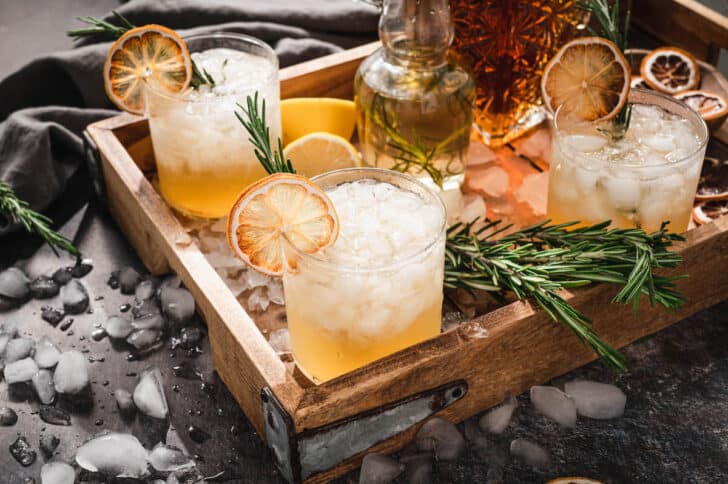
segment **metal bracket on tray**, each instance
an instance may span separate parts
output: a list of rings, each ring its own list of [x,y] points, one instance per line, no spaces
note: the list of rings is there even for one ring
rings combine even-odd
[[[463,381],[456,381],[362,413],[328,425],[296,434],[291,416],[283,408],[268,387],[262,389],[261,396],[265,426],[266,440],[273,453],[277,468],[288,482],[298,482],[315,474],[332,468],[349,458],[412,427],[464,397],[467,392],[467,384]]]
[[[99,199],[105,203],[106,201],[104,185],[102,177],[101,168],[100,153],[97,146],[85,129],[83,132],[83,144],[84,156],[95,193]]]

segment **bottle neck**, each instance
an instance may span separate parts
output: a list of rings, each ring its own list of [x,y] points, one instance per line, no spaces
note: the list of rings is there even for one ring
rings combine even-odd
[[[379,24],[379,35],[388,57],[394,62],[430,65],[440,65],[447,62],[447,53],[453,38],[453,31],[450,19],[449,0],[384,0],[382,13]]]

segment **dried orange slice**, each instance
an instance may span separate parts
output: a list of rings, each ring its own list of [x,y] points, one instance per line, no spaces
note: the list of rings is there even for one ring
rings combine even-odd
[[[652,51],[643,58],[640,68],[640,74],[649,86],[659,91],[670,94],[675,94],[685,91],[695,89],[700,85],[700,68],[696,59],[689,53],[682,49],[675,47],[662,47]]]
[[[690,90],[675,95],[674,97],[684,102],[699,113],[711,130],[720,127],[728,115],[728,100],[718,94],[701,90]]]
[[[602,481],[598,481],[593,479],[582,477],[563,477],[551,480],[546,484],[603,484]]]
[[[698,225],[707,224],[720,217],[728,215],[728,200],[716,200],[710,201],[695,206],[692,213],[692,218]]]
[[[728,199],[728,160],[722,160],[712,157],[706,157],[703,164],[697,189],[695,199],[699,201],[719,200]]]
[[[630,71],[628,62],[617,46],[610,41],[599,37],[586,37],[571,41],[562,47],[545,68],[541,85],[544,102],[553,111],[560,107],[564,114],[590,121],[610,119],[618,114],[626,102],[630,86]]]
[[[180,36],[174,31],[163,26],[151,24],[131,29],[124,33],[111,47],[106,57],[103,70],[105,91],[110,100],[120,109],[137,114],[143,114],[145,106],[144,88],[146,82],[158,89],[174,94],[184,91],[188,87],[192,77],[192,61],[186,45]]]
[[[332,202],[323,190],[303,176],[277,172],[260,180],[244,190],[230,211],[227,223],[227,240],[232,251],[245,262],[261,272],[271,275],[282,275],[285,269],[295,269],[295,259],[290,256],[292,247],[303,253],[314,253],[334,243],[339,233],[339,221]]]

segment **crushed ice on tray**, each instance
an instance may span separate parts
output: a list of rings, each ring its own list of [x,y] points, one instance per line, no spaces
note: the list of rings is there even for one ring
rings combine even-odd
[[[565,427],[575,427],[577,417],[576,410],[576,406],[573,399],[568,395],[557,388],[552,386],[533,386],[530,391],[530,399],[537,411],[561,425]]]
[[[512,441],[510,445],[510,452],[513,457],[527,465],[537,468],[545,468],[550,465],[551,459],[549,452],[539,445],[526,439],[520,438]]]
[[[65,312],[69,314],[80,314],[87,310],[89,306],[89,296],[87,290],[80,281],[74,279],[62,287],[60,292],[63,305]]]
[[[291,351],[290,335],[287,328],[284,328],[272,331],[268,336],[268,341],[271,346],[277,353],[281,354],[286,353],[290,353]]]
[[[5,349],[5,363],[11,363],[27,357],[31,356],[35,345],[34,341],[32,339],[23,337],[13,339],[8,342]]]
[[[98,472],[108,476],[124,478],[144,478],[149,474],[147,462],[147,452],[136,437],[130,434],[113,432],[93,438],[85,443],[77,450],[76,461],[79,466],[91,472]]]
[[[41,405],[39,412],[40,416],[43,421],[52,425],[68,426],[70,425],[71,417],[69,413],[63,409],[47,405]]]
[[[396,460],[386,455],[375,453],[370,453],[365,456],[362,462],[359,479],[359,484],[384,484],[392,481],[404,471],[405,466]]]
[[[57,392],[67,394],[77,394],[87,387],[89,383],[88,367],[87,362],[83,355],[78,351],[74,351],[63,352],[59,357],[54,376],[54,384]]]
[[[43,336],[35,345],[35,349],[34,358],[36,363],[39,368],[45,368],[45,369],[54,367],[57,363],[60,355],[60,351],[47,336]]]
[[[8,407],[0,407],[0,426],[12,426],[16,424],[18,419],[17,413],[12,409]]]
[[[5,381],[9,384],[24,382],[30,381],[38,370],[38,368],[35,362],[32,358],[29,357],[7,364],[4,369],[4,375]]]
[[[169,472],[195,467],[195,462],[181,450],[179,448],[159,443],[152,450],[148,456],[148,461],[156,471]]]
[[[575,380],[565,384],[565,392],[574,400],[578,414],[589,418],[598,419],[609,419],[621,417],[624,413],[626,402],[626,396],[621,389],[613,385],[584,380]]]
[[[479,427],[485,432],[496,434],[500,434],[506,429],[510,422],[514,411],[518,405],[516,398],[510,395],[509,395],[503,403],[496,407],[490,410],[481,417],[479,421]]]
[[[462,435],[455,425],[448,421],[438,417],[433,417],[426,421],[420,428],[415,437],[415,441],[417,446],[420,450],[433,452],[437,460],[453,460],[460,456],[465,448],[465,441]]]
[[[42,275],[32,280],[29,286],[32,297],[36,299],[46,299],[54,297],[59,294],[60,288],[59,284],[50,277]]]
[[[24,436],[18,436],[16,440],[9,447],[10,452],[17,462],[26,467],[31,465],[35,462],[37,455]]]
[[[53,381],[53,376],[50,370],[44,369],[40,369],[32,378],[32,385],[41,403],[47,405],[51,404],[55,400],[56,392]]]
[[[42,484],[73,484],[75,481],[75,471],[72,466],[66,463],[58,461],[50,462],[43,465],[40,474]]]
[[[140,380],[133,392],[133,401],[139,411],[151,417],[162,419],[166,418],[168,414],[168,406],[164,390],[161,372],[157,367],[142,373]]]

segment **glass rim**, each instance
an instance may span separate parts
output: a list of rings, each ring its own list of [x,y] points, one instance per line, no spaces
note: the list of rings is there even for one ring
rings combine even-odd
[[[631,169],[640,168],[646,169],[657,168],[668,166],[677,166],[688,162],[698,154],[706,149],[710,136],[709,130],[705,121],[699,113],[680,100],[666,94],[642,88],[631,88],[628,95],[628,102],[632,102],[630,98],[634,92],[640,95],[657,98],[661,98],[669,104],[685,109],[690,113],[687,114],[697,120],[697,124],[700,128],[698,134],[699,140],[697,148],[685,155],[674,161],[666,160],[664,163],[648,165],[629,163],[621,163],[617,166]],[[563,104],[556,109],[553,115],[554,138],[558,140],[565,131],[559,128],[558,120]],[[633,102],[633,104],[641,104],[650,105],[648,102]],[[683,115],[672,111],[668,111],[674,114]],[[590,122],[585,122],[593,124],[596,122]],[[573,155],[566,157],[573,158]]]
[[[268,83],[278,77],[279,67],[279,60],[277,55],[273,49],[269,44],[258,38],[249,35],[223,31],[223,32],[204,33],[191,35],[182,37],[186,44],[190,41],[205,39],[228,39],[242,42],[262,49],[266,54],[258,57],[263,57],[270,61],[273,67],[270,74],[263,81],[263,83]],[[240,96],[240,94],[232,94],[217,95],[213,98],[188,99],[183,96],[189,92],[189,88],[182,93],[171,94],[145,82],[146,90],[151,91],[155,95],[172,101],[199,104],[208,103],[212,103]],[[275,79],[275,83],[280,81]]]
[[[391,170],[372,167],[357,167],[334,170],[316,176],[310,179],[314,183],[326,177],[346,176],[348,173],[354,176],[339,183],[345,183],[369,179],[390,183],[387,179],[378,178],[383,176],[400,179],[412,185],[431,198],[440,211],[441,221],[439,229],[433,233],[432,238],[427,245],[413,253],[393,262],[370,267],[364,267],[340,263],[323,257],[318,253],[304,253],[292,245],[288,245],[300,259],[314,264],[332,272],[351,274],[369,274],[392,271],[409,264],[418,259],[428,252],[432,250],[435,245],[443,239],[447,226],[447,217],[445,205],[440,196],[430,188],[419,180],[409,175]],[[400,188],[418,194],[407,188],[394,185]]]

